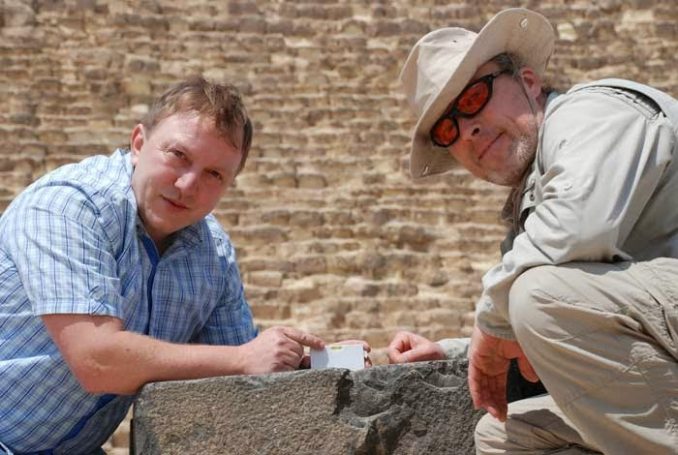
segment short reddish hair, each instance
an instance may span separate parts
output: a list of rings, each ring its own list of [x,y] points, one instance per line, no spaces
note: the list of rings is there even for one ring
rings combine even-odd
[[[211,82],[200,76],[194,76],[171,87],[155,100],[150,110],[141,121],[149,134],[161,120],[179,112],[196,112],[201,116],[212,119],[218,131],[235,147],[241,150],[242,156],[237,172],[239,173],[244,167],[251,145],[253,129],[239,91],[235,86],[226,83],[222,84]]]

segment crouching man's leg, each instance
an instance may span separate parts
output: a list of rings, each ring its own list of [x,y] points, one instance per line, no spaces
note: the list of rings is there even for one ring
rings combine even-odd
[[[591,449],[583,439],[566,416],[558,409],[550,395],[543,395],[518,401],[509,404],[506,422],[501,422],[487,413],[477,424],[475,435],[476,454],[510,454],[533,455],[547,454],[569,455],[590,454],[599,453]]]
[[[678,454],[678,260],[661,259],[644,263],[572,263],[560,266],[547,266],[531,269],[520,276],[511,289],[509,310],[511,322],[520,345],[560,410],[575,426],[588,447],[610,454]]]

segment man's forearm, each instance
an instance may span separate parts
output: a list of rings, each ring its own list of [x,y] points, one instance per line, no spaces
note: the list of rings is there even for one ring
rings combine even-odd
[[[190,379],[222,375],[244,373],[243,347],[178,344],[155,339],[147,336],[122,330],[120,321],[114,318],[106,318],[72,315],[52,315],[43,317],[50,333],[60,349],[67,363],[85,390],[91,393],[133,394],[144,384],[152,381]]]
[[[243,374],[263,374],[297,369],[304,357],[304,346],[319,349],[324,348],[324,342],[316,336],[288,327],[271,327],[252,340],[240,346],[220,346],[170,343],[147,336],[123,330],[121,321],[115,317],[65,314],[42,316],[43,321],[70,368],[85,390],[92,393],[134,394],[143,384],[154,381],[191,379],[224,375]]]
[[[170,343],[132,332],[120,331],[112,337],[111,342],[91,354],[91,358],[96,367],[87,369],[86,378],[87,390],[92,393],[104,393],[133,394],[146,383],[157,381],[193,379],[225,375],[240,374],[244,372],[240,351],[242,347],[232,346],[219,346]]]

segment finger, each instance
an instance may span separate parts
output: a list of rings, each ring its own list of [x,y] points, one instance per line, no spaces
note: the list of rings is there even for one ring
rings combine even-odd
[[[310,356],[308,355],[304,355],[301,360],[300,364],[299,365],[299,369],[309,369],[311,365]]]
[[[296,359],[298,362],[304,355],[304,346],[299,343],[295,340],[288,338],[286,342],[286,347],[289,349]]]
[[[505,421],[507,411],[506,388],[506,376],[502,374],[488,378],[488,389],[489,393],[487,402],[488,406],[493,408],[496,412],[495,417],[501,421]]]
[[[536,372],[527,358],[528,357],[523,356],[517,358],[518,366],[522,376],[527,380],[534,383],[539,381],[539,378]]]
[[[396,350],[399,352],[403,352],[408,350],[412,347],[409,341],[409,334],[404,332],[398,332],[391,342],[388,347]]]
[[[507,410],[507,402],[505,396],[505,391],[501,394],[495,394],[492,398],[492,406],[496,409],[497,413],[496,418],[502,422],[506,420]]]
[[[488,410],[492,408],[498,411],[506,404],[506,384],[505,375],[501,374],[494,376],[487,375],[483,370],[477,367],[473,363],[469,366],[468,379],[469,389],[475,409],[484,409]]]
[[[469,389],[473,403],[475,409],[481,409],[481,402],[482,388],[479,383],[478,373],[477,369],[470,364],[468,374],[468,383]]]
[[[425,361],[444,360],[446,356],[444,351],[440,345],[434,342],[431,342],[427,340],[426,343],[419,346],[413,349],[413,353],[410,358],[417,356],[413,361]]]
[[[404,362],[419,362],[424,361],[439,360],[445,357],[443,355],[439,355],[429,344],[424,346],[418,346],[406,351],[402,353],[403,359],[404,357]]]
[[[280,359],[284,363],[288,370],[294,370],[298,369],[304,357],[303,349],[301,352],[291,351],[286,352],[281,354]]]
[[[270,340],[273,344],[270,348],[274,350],[273,354],[278,358],[282,359],[293,355],[297,360],[303,356],[304,352],[304,346],[292,337],[289,335],[288,328],[282,327],[275,327],[268,330],[272,331],[272,336]]]
[[[420,345],[427,345],[433,342],[432,341],[420,335],[413,333],[407,332],[403,335],[405,335],[406,344],[412,348],[414,348]]]
[[[278,357],[272,364],[270,368],[271,372],[281,372],[292,371],[297,368],[298,362],[294,362],[291,358],[287,357],[288,358]]]
[[[389,347],[387,350],[387,355],[389,359],[389,363],[396,364],[407,363],[407,359],[406,352],[402,352],[395,348]]]
[[[283,327],[283,333],[289,338],[304,346],[307,346],[316,349],[323,349],[325,345],[324,341],[320,338],[314,335],[289,327]]]
[[[484,409],[495,418],[503,422],[506,417],[506,404],[504,403],[490,392],[488,388],[484,388],[475,394],[474,395],[474,409]]]
[[[499,409],[493,406],[489,406],[487,409],[488,413],[489,413],[495,418],[501,422],[505,422],[506,420],[506,413],[504,410],[503,412]]]

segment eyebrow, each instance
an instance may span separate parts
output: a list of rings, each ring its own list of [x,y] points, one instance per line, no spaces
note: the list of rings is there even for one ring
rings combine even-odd
[[[189,147],[179,140],[171,139],[161,144],[163,150],[175,148],[186,154],[191,161],[195,160],[196,153]],[[205,169],[214,170],[224,175],[228,175],[228,170],[225,166],[221,165],[217,165],[213,166],[209,165],[205,165]]]

